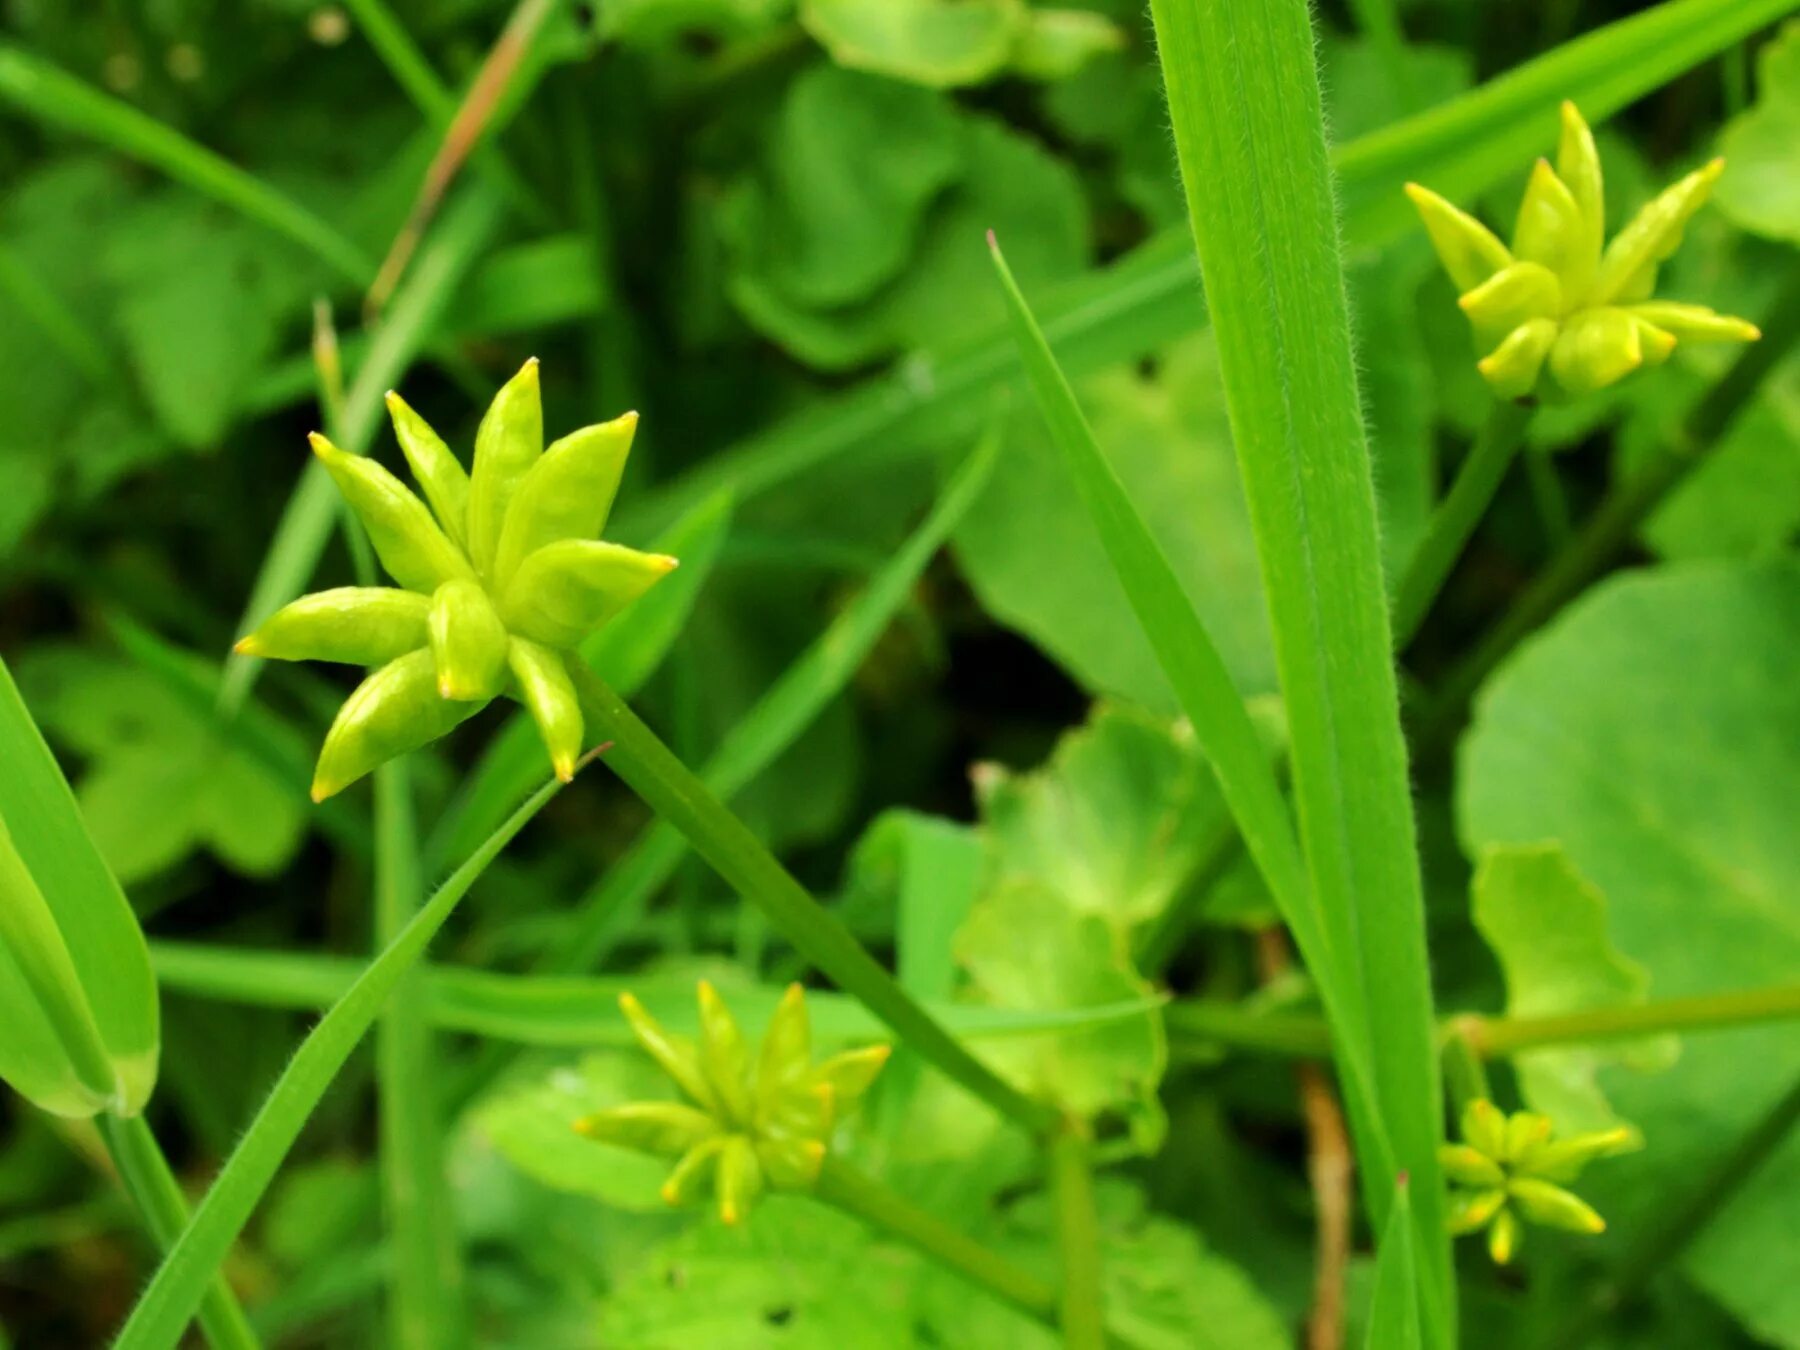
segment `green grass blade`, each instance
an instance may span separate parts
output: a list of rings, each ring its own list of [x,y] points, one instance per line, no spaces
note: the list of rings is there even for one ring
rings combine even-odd
[[[1454,1292],[1437,1157],[1441,1113],[1420,874],[1379,549],[1373,479],[1357,386],[1309,11],[1303,0],[1155,0],[1152,7],[1187,201],[1219,348],[1228,408],[1261,564],[1290,731],[1294,791],[1309,874],[1333,950],[1353,955],[1343,999],[1365,1004],[1375,1092],[1398,1166],[1415,1178],[1415,1217],[1436,1345],[1454,1343]],[[1365,1192],[1377,1223],[1384,1222],[1393,1197],[1373,1166],[1364,1166]]]
[[[477,186],[448,209],[434,234],[418,254],[346,396],[341,448],[365,454],[380,424],[385,391],[397,383],[432,332],[449,299],[500,222],[500,202],[493,194]],[[304,590],[340,517],[340,499],[321,463],[308,454],[298,484],[285,509],[253,586],[238,631],[247,632]],[[262,662],[235,654],[228,660],[220,692],[220,711],[228,716],[239,710],[251,691]]]
[[[423,966],[424,1004],[435,1029],[545,1048],[632,1047],[638,1041],[618,1005],[619,994],[632,991],[658,1021],[675,1033],[698,1032],[692,976],[650,973],[616,977],[518,975],[452,966]],[[167,987],[193,997],[250,1006],[309,1011],[329,1008],[355,981],[362,968],[350,958],[160,940],[151,946],[155,967]],[[1079,1032],[1140,1017],[1165,1005],[1160,995],[1063,1009],[1016,1009],[935,999],[923,1001],[934,1017],[960,1038],[976,1042]],[[808,991],[807,1004],[816,1038],[825,1043],[891,1041],[893,1032],[858,1000],[838,993]],[[748,1033],[761,1034],[785,990],[772,984],[729,987],[732,1009]],[[1313,1046],[1322,1050],[1322,1027]]]
[[[271,186],[126,103],[101,92],[36,55],[12,44],[0,44],[0,98],[42,123],[85,136],[152,167],[299,244],[352,281],[362,285],[374,274],[375,262],[333,225]]]
[[[1600,121],[1796,8],[1796,0],[1667,0],[1664,4],[1604,27],[1516,68],[1460,98],[1342,145],[1333,156],[1347,242],[1375,249],[1418,227],[1400,187],[1411,178],[1461,199],[1473,198],[1514,172],[1555,138],[1557,110],[1564,97],[1575,100],[1592,121]],[[720,487],[735,490],[742,505],[836,458],[892,438],[905,426],[974,427],[981,415],[986,393],[1013,369],[1010,338],[991,331],[909,358],[902,368],[728,448],[635,502],[620,518],[630,528],[651,529]],[[1078,376],[1136,356],[1204,325],[1204,310],[1194,302],[1197,272],[1178,226],[1159,234],[1115,264],[1055,290],[1040,307],[1045,330],[1071,375]]]
[[[463,1312],[463,1270],[458,1235],[447,1183],[435,1064],[437,1049],[425,1009],[421,973],[416,969],[399,982],[376,1030],[376,1072],[379,1100],[379,1152],[386,1223],[393,1260],[388,1318],[391,1343],[402,1350],[452,1350],[468,1341]],[[423,886],[409,768],[404,758],[382,765],[375,774],[376,851],[374,925],[378,950],[396,942],[420,908]]]
[[[582,657],[614,687],[631,697],[657,669],[679,635],[720,553],[732,520],[732,501],[727,493],[706,500],[645,546],[651,551],[678,557],[683,565],[617,618],[609,622],[582,645]],[[541,739],[529,716],[521,711],[492,739],[433,834],[426,849],[428,871],[440,860],[465,854],[547,775]]]
[[[1366,1350],[1421,1350],[1422,1343],[1417,1292],[1416,1259],[1408,1180],[1403,1176],[1397,1183],[1388,1220],[1377,1253],[1374,1287],[1364,1343]]]
[[[394,987],[420,959],[430,942],[483,871],[553,795],[559,785],[552,782],[539,792],[450,876],[379,957],[367,966],[306,1037],[196,1210],[192,1220],[144,1292],[115,1342],[116,1350],[174,1350],[210,1282],[323,1095],[376,1018]]]

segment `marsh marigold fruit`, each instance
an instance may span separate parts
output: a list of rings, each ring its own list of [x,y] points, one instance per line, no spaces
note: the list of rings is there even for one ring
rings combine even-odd
[[[1564,102],[1556,166],[1539,158],[1528,182],[1509,249],[1488,227],[1418,183],[1406,186],[1471,324],[1481,356],[1477,368],[1497,396],[1511,401],[1536,396],[1556,401],[1598,391],[1641,368],[1665,362],[1680,341],[1751,341],[1761,336],[1753,324],[1692,304],[1652,299],[1659,265],[1677,250],[1687,222],[1706,201],[1724,166],[1717,158],[1663,191],[1606,245],[1602,169],[1590,129],[1572,103]]]
[[[424,500],[374,460],[343,451],[315,433],[311,446],[367,532],[375,554],[400,588],[344,587],[303,597],[278,612],[236,645],[241,653],[274,659],[331,661],[375,667],[340,709],[321,750],[311,791],[316,802],[341,790],[387,760],[439,737],[503,694],[522,702],[533,716],[558,778],[569,780],[582,749],[583,719],[564,656],[678,565],[673,559],[599,540],[633,441],[636,413],[580,429],[544,448],[537,361],[533,359],[500,390],[479,426],[471,471],[466,471],[434,430],[394,392],[387,399],[398,441]]]

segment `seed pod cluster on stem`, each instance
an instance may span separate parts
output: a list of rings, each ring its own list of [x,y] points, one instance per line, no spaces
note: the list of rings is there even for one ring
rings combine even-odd
[[[337,793],[385,761],[438,738],[503,694],[522,702],[532,714],[558,778],[571,778],[583,744],[583,717],[562,657],[677,566],[676,560],[600,540],[638,424],[635,412],[572,432],[544,448],[538,366],[533,358],[500,390],[479,426],[471,471],[466,471],[441,438],[396,392],[387,399],[398,441],[424,499],[375,461],[343,451],[316,433],[311,446],[367,532],[376,555],[399,587],[345,587],[308,595],[283,608],[236,645],[243,654],[282,660],[321,660],[374,667],[344,704],[325,738],[311,787],[315,802]]]

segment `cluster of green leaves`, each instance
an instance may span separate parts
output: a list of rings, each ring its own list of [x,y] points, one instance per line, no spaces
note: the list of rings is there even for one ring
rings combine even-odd
[[[1606,1344],[1800,1345],[1799,1139],[1775,1139],[1674,1247],[1645,1239],[1780,1111],[1800,1067],[1790,1023],[1681,1035],[1659,1008],[1793,985],[1800,947],[1790,803],[1800,779],[1800,360],[1777,316],[1800,268],[1800,25],[1782,0],[1524,6],[1361,0],[1316,16],[1328,150],[1306,100],[1227,97],[1230,80],[1312,88],[1299,0],[1159,4],[1182,166],[1149,15],[1129,0],[628,0],[286,3],[128,7],[104,20],[24,5],[0,61],[0,647],[18,687],[14,749],[35,720],[69,772],[56,850],[23,833],[10,747],[0,791],[12,895],[42,895],[50,929],[0,933],[8,1083],[58,1111],[107,1101],[53,1009],[91,1006],[100,1048],[196,1185],[220,1169],[190,1228],[148,1132],[103,1116],[114,1159],[169,1261],[155,1268],[75,1135],[10,1096],[0,1108],[0,1266],[39,1295],[0,1294],[0,1343],[100,1343],[154,1268],[126,1343],[173,1344],[196,1307],[216,1344],[245,1335],[213,1274],[222,1268],[269,1344],[1053,1345],[1055,1333],[891,1232],[807,1194],[770,1193],[737,1230],[662,1201],[667,1162],[577,1136],[573,1121],[666,1094],[616,1004],[627,989],[674,1035],[695,1034],[694,983],[712,981],[755,1037],[802,979],[821,1051],[888,1041],[895,1055],[829,1150],[1040,1286],[1060,1286],[1069,1228],[1042,1150],[966,1090],[982,1073],[1093,1137],[1099,1300],[1114,1345],[1287,1346],[1312,1307],[1316,1206],[1300,1157],[1310,1124],[1277,1031],[1316,1053],[1328,1013],[1364,1177],[1340,1322],[1348,1344],[1440,1344],[1451,1332],[1438,1180],[1431,1003],[1466,1032],[1502,1105],[1642,1145],[1582,1176],[1606,1235],[1534,1234],[1507,1275],[1458,1263],[1463,1345],[1542,1344],[1619,1290]],[[549,800],[531,720],[490,710],[363,790],[311,806],[312,757],[349,685],[328,671],[226,658],[231,642],[302,591],[370,584],[305,432],[396,467],[380,399],[398,384],[466,464],[493,391],[537,355],[547,427],[643,416],[609,536],[684,564],[574,653],[643,716],[977,1063],[957,1080],[814,967],[596,765],[503,857],[498,846]],[[1727,163],[1657,292],[1759,322],[1773,354],[1719,416],[1707,408],[1735,353],[1701,346],[1529,421],[1522,452],[1403,657],[1409,781],[1381,613],[1492,403],[1465,322],[1400,189],[1424,182],[1509,239],[1531,156],[1553,152],[1564,98],[1595,124],[1612,223],[1717,154]],[[150,933],[164,1016],[144,1024],[141,954],[98,962],[64,901],[118,890]],[[1048,425],[1019,370],[990,229],[1072,385]],[[1573,576],[1528,644],[1493,639],[1533,574]],[[316,297],[337,313],[347,393],[313,350]],[[1191,113],[1218,97],[1254,134],[1198,143]],[[423,229],[384,304],[362,305],[391,245]],[[474,147],[436,209],[415,200],[446,152]],[[1092,438],[1085,482],[1065,458],[1076,405]],[[1232,29],[1197,66],[1185,20]],[[1565,1033],[1506,1050],[1500,1028],[1562,1025]],[[1580,1035],[1584,1020],[1636,1017],[1629,1034]],[[387,1006],[372,1076],[354,1056]],[[1268,965],[1285,922],[1302,965]]]

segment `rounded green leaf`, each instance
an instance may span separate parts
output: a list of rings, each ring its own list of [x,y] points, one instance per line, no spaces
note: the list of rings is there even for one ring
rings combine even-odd
[[[493,573],[497,587],[502,589],[520,562],[542,546],[564,539],[594,539],[600,534],[612,505],[631,447],[639,416],[633,411],[611,421],[581,429],[554,442],[521,480],[506,513]]]
[[[467,530],[469,554],[480,573],[491,578],[507,510],[522,480],[541,456],[543,447],[542,412],[537,359],[533,357],[498,393],[478,428],[469,496]]]
[[[367,666],[383,665],[427,644],[430,602],[418,593],[386,587],[341,587],[301,597],[275,613],[254,632],[237,642],[237,653],[262,658],[293,661],[316,660]]]
[[[509,630],[552,648],[569,649],[641,596],[679,564],[675,558],[641,552],[602,540],[568,540],[549,544],[528,556],[520,565],[505,589],[500,609]]]

